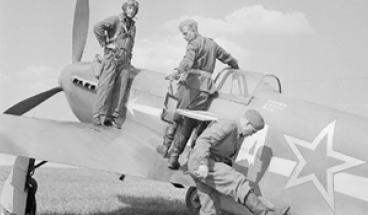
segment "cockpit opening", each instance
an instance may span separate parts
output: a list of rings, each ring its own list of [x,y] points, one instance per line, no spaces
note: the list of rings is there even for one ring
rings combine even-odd
[[[281,93],[281,83],[278,77],[274,75],[269,74],[265,75],[265,74],[248,71],[242,70],[235,70],[226,68],[222,70],[216,75],[215,80],[216,85],[219,90],[220,94],[227,96],[236,97],[241,97],[246,98],[251,97],[258,93],[263,92],[277,93]]]

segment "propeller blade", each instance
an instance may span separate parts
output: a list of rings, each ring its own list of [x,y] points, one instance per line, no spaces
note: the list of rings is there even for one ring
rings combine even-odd
[[[77,0],[76,3],[75,11],[74,16],[73,31],[72,36],[72,62],[80,62],[82,57],[86,42],[88,32],[89,18],[89,1],[87,0]]]
[[[57,93],[63,90],[62,89],[61,87],[56,87],[54,88],[49,90],[41,93],[29,98],[22,101],[14,105],[8,109],[4,112],[6,114],[21,115],[27,112],[44,101],[52,96]]]

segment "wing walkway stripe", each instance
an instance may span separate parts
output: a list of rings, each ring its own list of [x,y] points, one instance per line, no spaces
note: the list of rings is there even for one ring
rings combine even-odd
[[[162,109],[153,107],[151,106],[144,105],[138,104],[134,104],[133,107],[133,109],[141,112],[155,116],[160,116],[162,111]]]
[[[285,177],[289,177],[297,163],[295,161],[289,160],[274,156],[271,160],[270,165],[268,168],[268,171],[285,176]]]
[[[352,197],[368,202],[368,178],[342,172],[334,175],[334,188],[335,192],[338,192],[346,195]],[[297,163],[294,161],[278,157],[273,157],[268,168],[268,171],[277,174],[287,177],[289,177],[293,171],[293,170]]]
[[[364,177],[354,175],[341,172],[343,173],[337,173],[335,176],[335,185],[334,189],[338,192],[350,196],[366,201],[368,201],[368,179]]]

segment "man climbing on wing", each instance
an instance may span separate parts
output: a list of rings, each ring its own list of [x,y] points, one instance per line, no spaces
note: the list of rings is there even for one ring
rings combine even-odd
[[[180,79],[179,83],[177,96],[179,100],[177,108],[195,110],[206,110],[210,102],[217,94],[217,90],[211,77],[214,70],[217,59],[235,69],[239,69],[237,60],[234,58],[213,40],[199,34],[198,29],[198,25],[196,21],[192,19],[186,19],[180,23],[179,28],[185,40],[188,42],[185,55],[180,63],[178,68],[165,78],[171,80]],[[178,162],[179,156],[183,151],[193,129],[197,125],[197,121],[177,114],[174,117],[174,124],[168,126],[165,133],[163,144],[156,149],[165,157],[169,156],[168,167],[171,169],[179,169],[180,163]],[[169,155],[168,151],[173,143],[173,145]]]

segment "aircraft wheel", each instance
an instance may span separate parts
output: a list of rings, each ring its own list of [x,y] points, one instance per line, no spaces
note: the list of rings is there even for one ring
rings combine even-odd
[[[197,213],[199,210],[201,206],[198,193],[196,187],[189,187],[189,189],[187,190],[185,199],[186,205],[190,211],[195,212]]]
[[[38,185],[35,179],[31,177],[29,181],[28,188],[28,193],[26,207],[26,215],[35,215],[36,213],[36,208],[37,206],[35,194],[36,194],[38,187]]]

